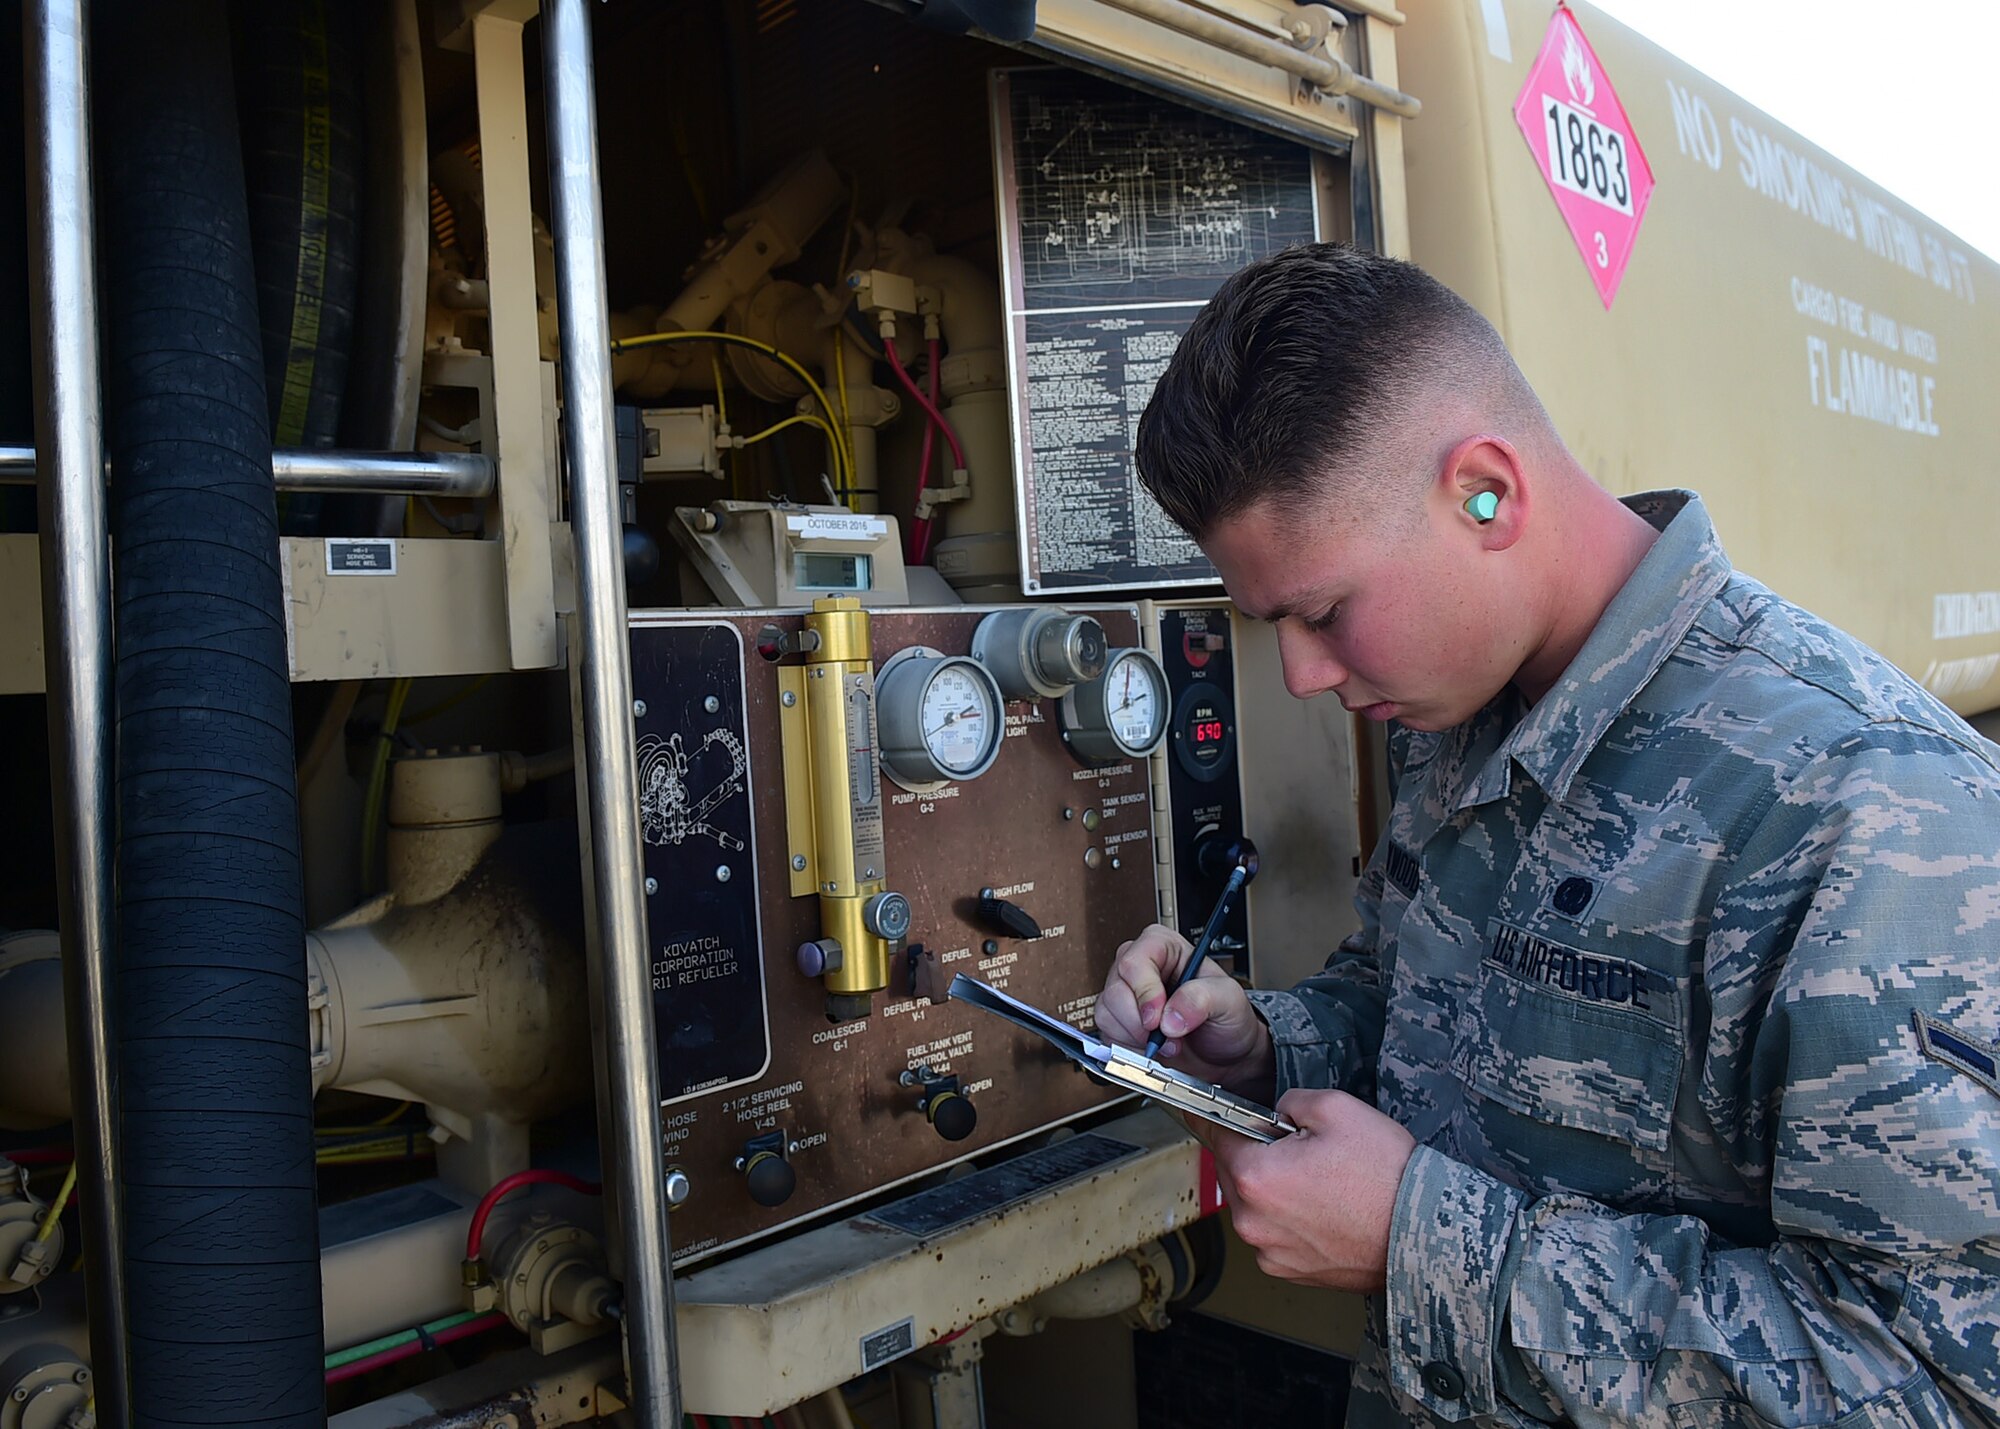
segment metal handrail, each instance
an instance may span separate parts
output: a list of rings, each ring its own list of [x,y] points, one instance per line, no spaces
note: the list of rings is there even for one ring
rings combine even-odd
[[[544,89],[564,419],[561,433],[570,480],[577,595],[571,664],[577,691],[578,766],[586,798],[588,860],[596,935],[589,941],[600,1090],[599,1129],[604,1144],[614,1260],[624,1291],[622,1310],[631,1407],[644,1429],[680,1429],[681,1405],[650,969],[646,946],[630,657],[625,596],[591,42],[586,0],[542,0]]]
[[[39,443],[51,467],[39,500],[40,557],[58,897],[75,1160],[82,1196],[87,1311],[98,1421],[121,1429],[129,1423],[127,1301],[109,989],[114,973],[112,758],[112,641],[107,496],[104,485],[89,93],[88,26],[83,0],[31,0],[22,11],[32,132],[28,195],[31,248],[31,320]]]
[[[274,450],[273,469],[277,489],[290,492],[363,493],[478,499],[493,494],[496,465],[491,457],[476,453],[446,452],[359,452],[320,448]],[[30,447],[0,446],[0,484],[35,484],[38,468],[37,451]]]

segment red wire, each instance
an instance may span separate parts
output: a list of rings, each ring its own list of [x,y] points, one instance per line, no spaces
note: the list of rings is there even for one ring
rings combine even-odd
[[[962,469],[967,466],[962,446],[955,432],[935,404],[917,386],[904,367],[892,341],[884,343],[887,360],[899,382],[938,427],[951,449],[956,467]]]
[[[927,547],[931,519],[914,515],[908,544],[908,562],[913,565],[922,565]],[[935,427],[926,419],[919,468],[919,475],[916,491],[919,503],[927,487],[934,446]]]
[[[558,1184],[586,1194],[601,1194],[601,1183],[586,1181],[564,1172],[546,1169],[531,1169],[512,1174],[502,1179],[482,1198],[474,1212],[468,1228],[465,1259],[474,1260],[480,1257],[484,1228],[493,1209],[504,1196],[521,1186],[531,1184]]]
[[[911,564],[922,565],[928,557],[933,518],[918,517],[913,520],[910,542]],[[920,502],[927,485],[937,427],[926,419],[920,463],[917,495]],[[934,338],[927,342],[929,394],[934,404],[939,390],[940,342]]]
[[[74,1160],[73,1148],[51,1145],[42,1147],[24,1148],[0,1153],[0,1159],[6,1159],[23,1166],[65,1164]]]
[[[325,1373],[326,1384],[338,1383],[414,1356],[429,1347],[445,1345],[508,1324],[507,1316],[499,1311],[493,1311],[478,1318],[441,1330],[430,1336],[429,1345],[419,1338],[338,1367]]]

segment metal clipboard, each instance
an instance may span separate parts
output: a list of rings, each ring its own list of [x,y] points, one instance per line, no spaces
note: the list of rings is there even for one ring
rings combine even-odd
[[[978,1007],[1044,1038],[1094,1078],[1116,1087],[1158,1099],[1169,1106],[1268,1144],[1299,1129],[1277,1112],[1145,1057],[1141,1053],[1096,1039],[994,987],[959,973],[948,988],[948,997]]]

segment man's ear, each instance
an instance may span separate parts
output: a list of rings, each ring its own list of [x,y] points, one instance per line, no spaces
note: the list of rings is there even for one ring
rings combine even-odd
[[[1452,506],[1452,518],[1474,533],[1484,550],[1506,550],[1520,539],[1533,512],[1530,485],[1518,451],[1504,438],[1489,433],[1463,438],[1447,455],[1438,473],[1439,498]]]

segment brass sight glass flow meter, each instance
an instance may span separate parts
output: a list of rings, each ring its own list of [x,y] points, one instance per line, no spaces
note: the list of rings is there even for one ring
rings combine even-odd
[[[909,932],[910,910],[906,896],[887,887],[875,682],[868,614],[855,596],[818,598],[805,620],[804,664],[778,669],[786,783],[788,838],[792,896],[818,895],[821,935],[797,949],[799,970],[825,982],[828,1017],[839,1022],[868,1015],[874,993],[888,986],[892,950]]]

